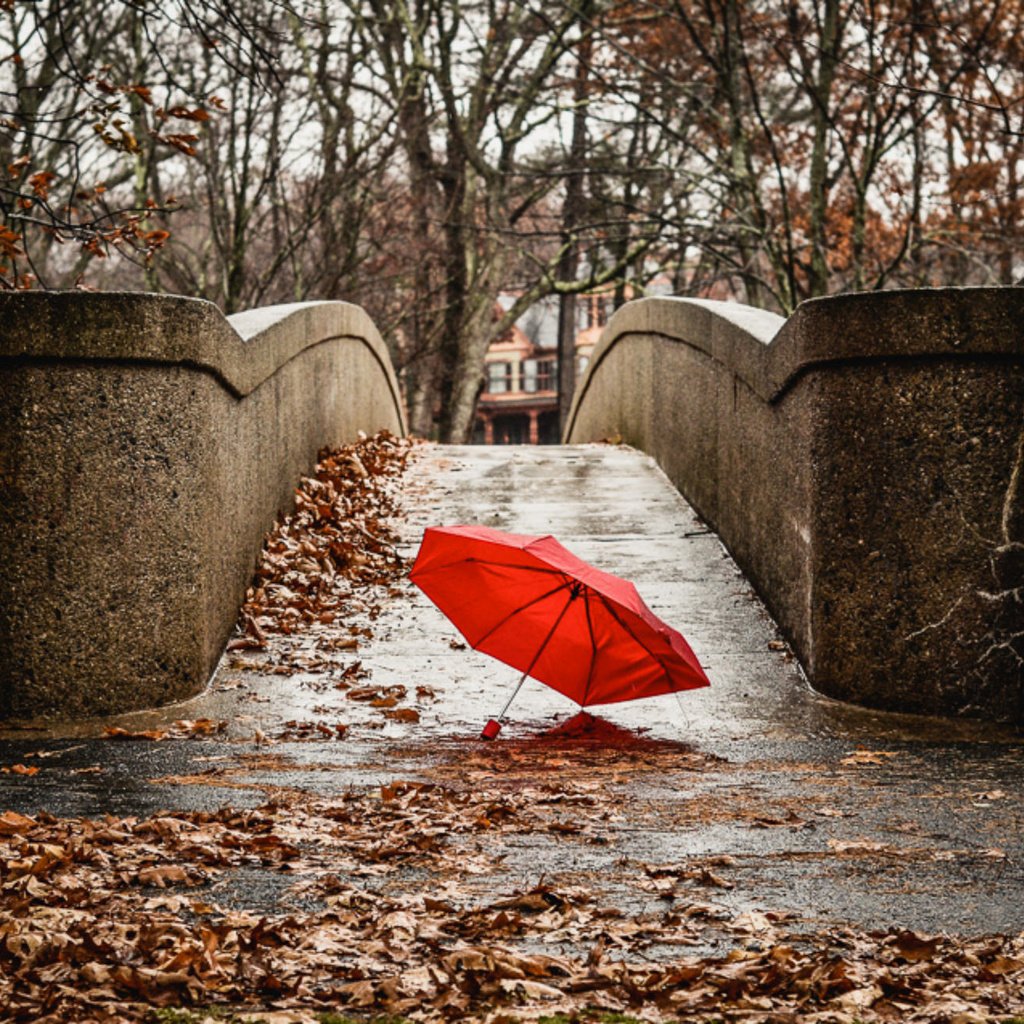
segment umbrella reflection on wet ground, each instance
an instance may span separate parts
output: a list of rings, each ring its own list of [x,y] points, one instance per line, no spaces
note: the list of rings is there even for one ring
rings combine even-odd
[[[680,741],[647,735],[647,730],[642,727],[633,728],[620,725],[606,718],[581,710],[557,724],[519,741],[521,746],[527,746],[532,743],[563,745],[567,747],[580,746],[590,746],[610,751],[623,750],[673,750],[693,752],[693,747]]]

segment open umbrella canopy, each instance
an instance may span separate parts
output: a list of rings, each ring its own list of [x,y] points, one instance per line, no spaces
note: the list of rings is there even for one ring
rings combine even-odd
[[[573,555],[551,536],[537,537],[511,534],[481,526],[428,527],[410,576],[474,647],[537,679],[585,707],[652,696],[710,685],[686,639],[650,612],[632,583],[597,569]]]

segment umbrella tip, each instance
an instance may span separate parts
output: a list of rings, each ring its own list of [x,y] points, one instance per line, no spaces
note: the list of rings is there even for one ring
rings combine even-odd
[[[495,739],[502,728],[500,722],[494,719],[490,719],[484,727],[480,735],[480,739],[491,740]]]

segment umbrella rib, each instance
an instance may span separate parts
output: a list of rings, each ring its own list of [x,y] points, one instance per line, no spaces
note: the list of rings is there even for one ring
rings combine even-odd
[[[592,645],[591,660],[586,683],[583,695],[583,699],[580,703],[581,708],[585,708],[593,678],[597,655],[597,642],[593,627],[589,604],[590,598],[590,588],[584,588],[584,607],[587,625]]]
[[[565,580],[556,587],[547,592],[512,610],[504,617],[473,643],[474,648],[478,647],[516,615],[517,615],[536,604],[543,601],[571,585],[572,580]]]
[[[625,629],[633,639],[659,667],[662,675],[671,683],[671,679],[665,669],[657,655],[641,640],[628,624],[617,612],[614,608],[603,595],[598,594],[599,599],[608,611],[623,629]]]
[[[524,565],[520,563],[510,563],[495,561],[473,557],[467,557],[464,561],[482,565],[509,568],[513,568],[519,571],[528,571],[545,574],[554,575],[566,575],[562,570],[540,566],[536,566]]]
[[[419,569],[414,565],[412,570],[409,574],[409,578],[415,583],[417,578],[421,579],[432,572],[443,572],[465,562],[471,562],[475,565],[491,565],[505,569],[514,569],[518,572],[542,572],[546,575],[567,575],[562,569],[550,569],[540,565],[523,565],[518,562],[493,562],[486,558],[461,558],[453,562],[445,562],[441,565],[433,565]]]

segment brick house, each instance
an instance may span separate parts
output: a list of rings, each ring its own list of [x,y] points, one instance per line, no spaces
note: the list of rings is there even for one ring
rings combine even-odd
[[[558,302],[553,298],[537,303],[506,333],[492,342],[487,352],[483,387],[477,403],[473,435],[474,444],[557,444],[560,440],[558,431],[557,356]],[[612,296],[611,291],[582,296],[577,300],[576,377],[581,376],[611,310]]]

